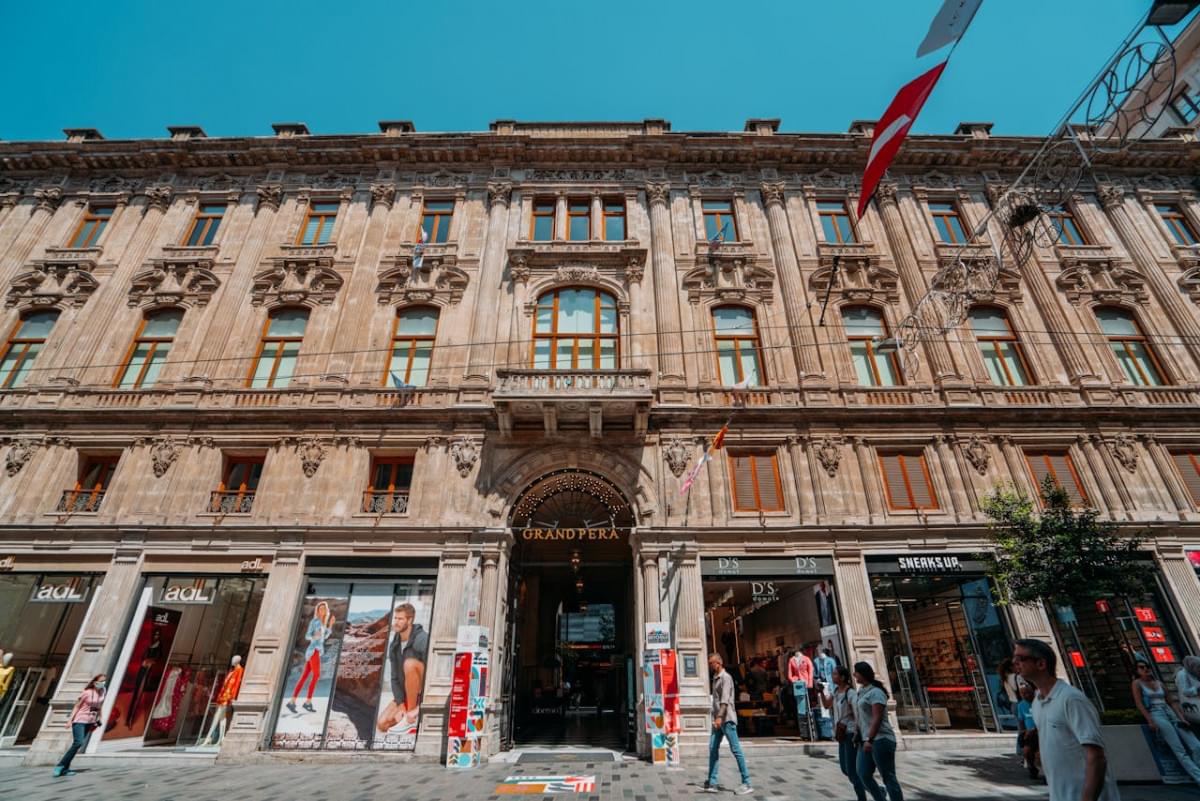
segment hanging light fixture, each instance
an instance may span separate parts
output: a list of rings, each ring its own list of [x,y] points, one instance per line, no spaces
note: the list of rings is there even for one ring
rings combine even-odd
[[[581,562],[581,555],[580,551],[576,549],[571,551],[569,555],[569,562],[573,571],[577,572],[580,570]]]
[[[584,581],[582,576],[578,576],[575,581],[575,588],[578,593],[582,593],[584,586]]]

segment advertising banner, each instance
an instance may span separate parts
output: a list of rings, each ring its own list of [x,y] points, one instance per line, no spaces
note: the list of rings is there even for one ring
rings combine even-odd
[[[1164,784],[1191,784],[1191,779],[1181,765],[1175,755],[1163,740],[1159,734],[1151,730],[1148,725],[1142,723],[1141,727],[1161,778]]]
[[[452,680],[449,715],[447,726],[447,767],[460,768],[478,767],[486,748],[489,628],[471,625],[459,627]]]
[[[300,624],[297,630],[272,743],[273,747],[284,749],[314,749],[322,747],[334,681],[349,609],[349,584],[321,584],[314,587],[316,591],[305,597],[300,614]]]
[[[643,686],[644,722],[649,740],[652,762],[657,765],[676,765],[680,764],[679,739],[679,697],[678,674],[676,667],[676,653],[672,648],[654,650],[644,649],[642,672]]]
[[[387,636],[386,658],[382,664],[382,691],[378,698],[373,749],[378,750],[409,751],[415,749],[429,648],[429,632],[433,603],[433,587],[431,582],[396,583]]]
[[[376,727],[376,714],[379,703],[385,659],[392,616],[393,590],[390,584],[355,588],[348,605],[329,714],[325,729],[324,747],[337,750],[362,750],[370,747]]]
[[[158,693],[181,617],[181,611],[149,605],[142,621],[131,656],[119,686],[117,696],[111,711],[103,740],[107,741],[144,736],[146,730],[151,706]]]

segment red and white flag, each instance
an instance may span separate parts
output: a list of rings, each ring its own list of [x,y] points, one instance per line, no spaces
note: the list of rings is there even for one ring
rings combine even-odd
[[[861,194],[857,209],[857,217],[861,218],[880,181],[899,149],[948,62],[943,62],[901,88],[883,115],[876,124],[871,148],[863,176]]]

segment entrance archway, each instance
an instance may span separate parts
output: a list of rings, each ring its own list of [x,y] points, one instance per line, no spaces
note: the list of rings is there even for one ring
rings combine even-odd
[[[633,572],[629,536],[635,521],[631,505],[614,483],[597,473],[573,467],[545,473],[527,486],[512,505],[508,523],[514,535],[508,610],[504,709],[512,710],[503,726],[504,746],[584,745],[620,749],[628,747],[633,708]]]

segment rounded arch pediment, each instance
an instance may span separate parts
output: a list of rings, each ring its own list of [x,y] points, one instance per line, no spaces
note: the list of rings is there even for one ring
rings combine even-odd
[[[624,286],[615,279],[603,275],[597,267],[580,265],[565,265],[560,267],[553,273],[538,277],[531,282],[528,296],[531,304],[536,304],[537,300],[549,292],[575,287],[593,289],[604,292],[612,296],[619,306],[628,302],[627,293]]]

